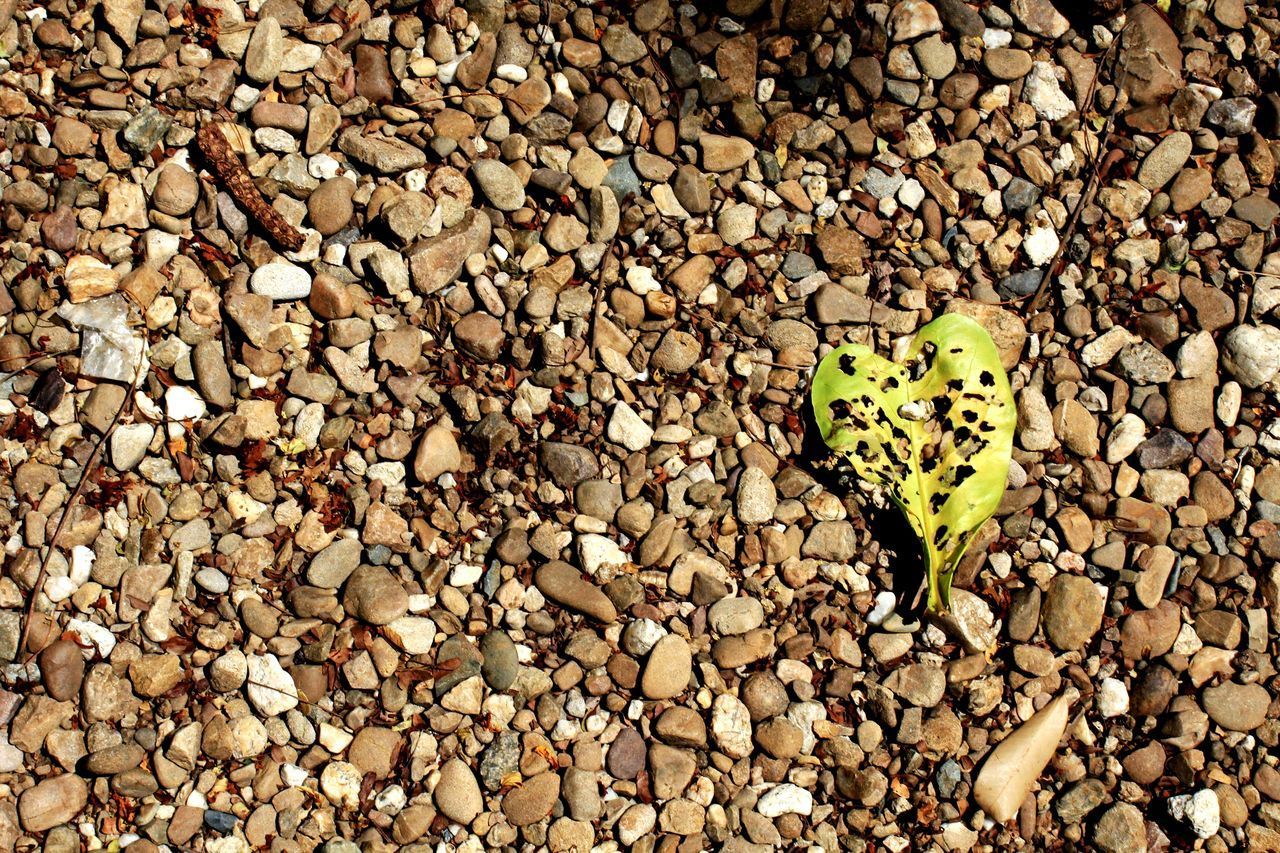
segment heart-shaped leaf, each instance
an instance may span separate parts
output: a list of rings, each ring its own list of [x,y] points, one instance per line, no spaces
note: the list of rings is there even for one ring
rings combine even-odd
[[[811,391],[815,421],[828,447],[848,458],[859,477],[888,491],[919,537],[927,563],[928,605],[934,612],[948,609],[952,577],[972,537],[996,509],[1006,486],[1017,412],[997,348],[981,325],[961,314],[944,314],[921,329],[908,347],[905,363],[888,361],[861,344],[844,345],[829,353],[817,367]]]

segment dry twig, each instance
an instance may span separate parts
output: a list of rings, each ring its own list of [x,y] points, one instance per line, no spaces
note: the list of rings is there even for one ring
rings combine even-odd
[[[1124,72],[1122,68],[1115,81],[1116,92],[1090,163],[1085,182],[1070,219],[1051,260],[1045,268],[1038,286],[1028,306],[1028,315],[1036,314],[1047,291],[1049,282],[1057,268],[1066,247],[1074,235],[1084,208],[1090,203],[1100,177],[1100,165],[1109,142],[1119,108],[1123,100],[1121,86]],[[1087,109],[1093,102],[1103,68],[1110,57],[1115,53],[1118,57],[1120,45],[1132,22],[1123,27],[1106,51],[1090,84],[1083,108]]]
[[[19,653],[26,647],[38,601],[46,579],[49,565],[57,548],[58,542],[76,504],[96,470],[107,443],[127,412],[132,410],[143,373],[139,370],[128,393],[113,417],[110,426],[99,438],[83,466],[79,480],[69,497],[55,530],[48,544],[46,554],[41,562],[28,604],[17,648]],[[34,653],[28,653],[24,662],[28,662],[34,657]]]

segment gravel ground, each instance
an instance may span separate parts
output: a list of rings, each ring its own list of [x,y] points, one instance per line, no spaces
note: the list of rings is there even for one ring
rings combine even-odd
[[[1119,2],[744,0],[699,4],[475,0],[215,0],[0,1],[0,531],[0,850],[88,851],[733,851],[1280,850],[1280,712],[1273,656],[1280,624],[1280,253],[1277,249],[1280,21],[1274,1],[1211,0],[1121,8]],[[827,455],[804,407],[813,365],[837,343],[860,340],[886,354],[941,312],[965,312],[990,330],[1011,378],[1020,416],[1006,495],[964,560],[946,618],[918,612],[919,550],[895,512]]]

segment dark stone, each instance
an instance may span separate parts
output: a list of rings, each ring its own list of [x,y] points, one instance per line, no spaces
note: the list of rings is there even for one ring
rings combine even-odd
[[[204,823],[212,830],[220,834],[225,835],[231,833],[234,829],[238,820],[235,815],[230,813],[214,810],[206,810],[204,813]]]
[[[981,16],[974,8],[961,0],[939,0],[935,6],[945,26],[956,33],[963,36],[981,36],[986,28]]]
[[[1033,184],[1022,177],[1014,177],[1005,188],[1003,195],[1003,201],[1006,212],[1012,215],[1020,215],[1029,209],[1040,199],[1041,191]]]
[[[997,285],[997,290],[1000,296],[1005,299],[1011,299],[1016,297],[1027,296],[1035,292],[1038,287],[1043,276],[1043,270],[1036,268],[1012,274],[1001,280]]]
[[[1143,442],[1136,450],[1138,464],[1143,470],[1177,468],[1193,454],[1193,447],[1179,432],[1162,428],[1151,438]]]
[[[572,488],[582,481],[596,476],[599,472],[599,463],[594,453],[585,447],[559,442],[544,442],[540,448],[539,459],[542,467],[551,477],[556,484],[563,488]]]

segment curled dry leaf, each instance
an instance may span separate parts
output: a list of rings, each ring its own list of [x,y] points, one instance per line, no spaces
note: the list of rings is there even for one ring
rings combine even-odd
[[[1052,700],[995,748],[985,762],[974,784],[974,799],[994,821],[1001,823],[1013,817],[1055,752],[1067,725],[1070,701],[1064,694]]]

